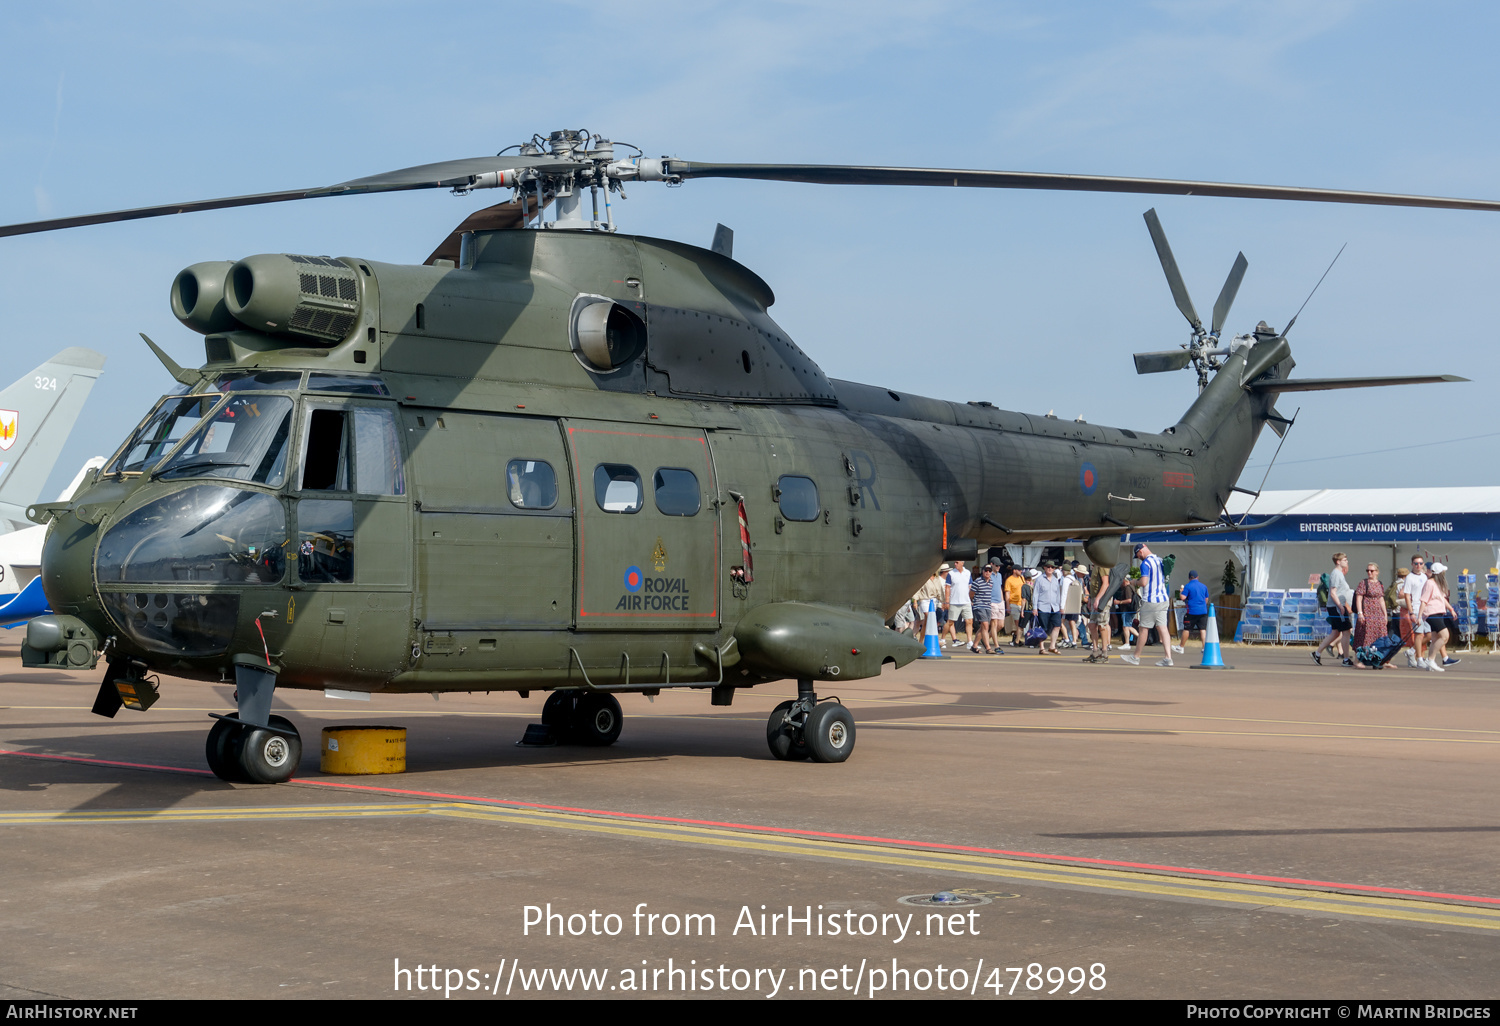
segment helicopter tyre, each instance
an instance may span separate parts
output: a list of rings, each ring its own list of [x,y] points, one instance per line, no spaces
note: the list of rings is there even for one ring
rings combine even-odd
[[[821,763],[840,763],[846,760],[852,752],[855,742],[855,725],[853,716],[846,707],[835,701],[816,706],[806,719],[803,732],[808,750],[813,761]]]
[[[574,711],[573,742],[587,746],[602,747],[611,745],[618,739],[623,725],[623,713],[619,702],[611,694],[585,694],[580,697]]]
[[[809,758],[811,753],[807,749],[804,732],[786,719],[795,702],[787,701],[778,705],[769,717],[767,725],[767,741],[770,751],[778,761],[800,761]]]
[[[543,725],[550,728],[556,742],[565,744],[573,742],[575,729],[577,697],[576,692],[569,690],[551,692],[546,700],[542,709],[541,718]]]
[[[243,730],[237,725],[224,720],[216,720],[207,737],[205,747],[206,760],[215,776],[227,782],[250,783],[239,764],[239,744],[243,736]]]
[[[283,782],[289,779],[300,765],[302,746],[300,736],[291,722],[280,716],[270,716],[270,725],[292,731],[290,735],[259,728],[252,729],[245,733],[238,747],[238,766],[249,782],[270,784]]]

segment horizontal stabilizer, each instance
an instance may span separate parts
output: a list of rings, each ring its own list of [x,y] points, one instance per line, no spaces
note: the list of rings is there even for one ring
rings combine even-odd
[[[1142,374],[1179,370],[1187,366],[1191,359],[1189,351],[1183,349],[1133,354],[1137,373]]]
[[[1329,378],[1277,379],[1256,381],[1244,386],[1252,392],[1273,393],[1326,390],[1430,383],[1465,382],[1471,380],[1455,375],[1416,375],[1410,376]]]

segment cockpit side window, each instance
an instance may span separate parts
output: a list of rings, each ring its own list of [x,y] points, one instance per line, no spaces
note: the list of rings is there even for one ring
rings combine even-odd
[[[302,490],[332,491],[349,491],[351,487],[350,474],[350,458],[353,440],[349,427],[349,411],[342,409],[323,409],[313,408],[308,415],[301,484]]]
[[[374,495],[400,496],[405,494],[404,472],[394,409],[376,406],[356,406],[336,408],[311,405],[307,411],[300,488],[305,491],[338,491]]]
[[[354,420],[354,437],[356,462],[355,487],[361,494],[400,496],[404,494],[404,473],[398,439],[394,408],[355,407],[351,410]]]

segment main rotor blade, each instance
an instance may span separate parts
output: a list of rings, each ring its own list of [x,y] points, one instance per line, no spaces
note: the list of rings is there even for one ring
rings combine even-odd
[[[478,157],[417,166],[319,188],[291,190],[161,205],[17,224],[0,227],[0,238],[74,227],[177,214],[322,197],[452,187],[466,184],[472,176],[493,171],[533,167],[545,170],[576,167],[576,162],[560,161],[550,157]]]
[[[1155,210],[1152,208],[1143,215],[1151,235],[1178,308],[1183,314],[1195,331],[1201,333],[1202,325],[1190,298]]]
[[[1500,201],[1328,189],[1145,178],[974,170],[835,165],[699,163],[667,158],[667,171],[677,178],[730,178],[844,185],[902,185],[1105,192],[1170,195],[1190,195],[1479,210],[1500,212]]]
[[[1187,366],[1191,358],[1190,354],[1187,350],[1180,349],[1175,350],[1132,354],[1138,374],[1145,374],[1179,370]]]
[[[1210,332],[1217,338],[1234,300],[1248,266],[1248,262],[1241,251],[1237,258],[1215,304]]]

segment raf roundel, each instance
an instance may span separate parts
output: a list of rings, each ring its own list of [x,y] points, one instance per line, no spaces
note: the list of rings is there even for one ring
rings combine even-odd
[[[631,566],[626,570],[623,578],[625,586],[628,591],[633,593],[639,591],[641,587],[643,579],[642,573],[639,567],[635,566]]]
[[[1097,471],[1092,463],[1086,462],[1082,464],[1080,471],[1080,486],[1084,494],[1092,494],[1095,490],[1097,483]]]

